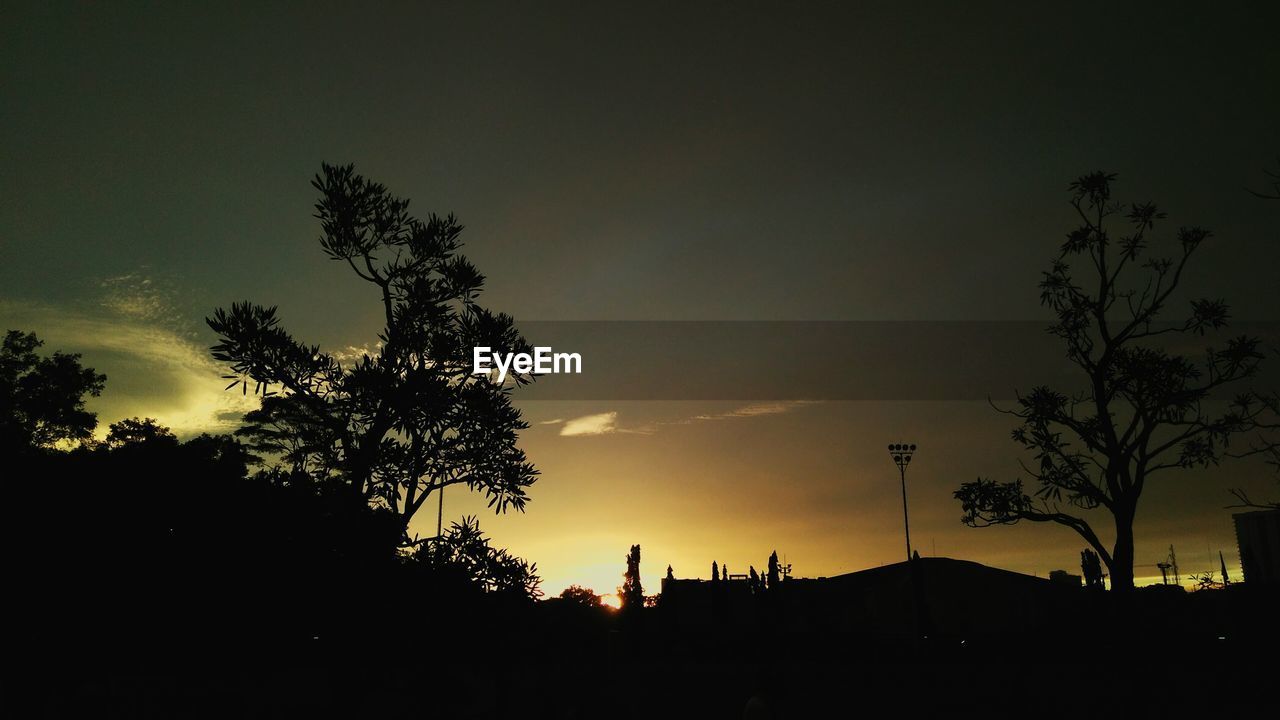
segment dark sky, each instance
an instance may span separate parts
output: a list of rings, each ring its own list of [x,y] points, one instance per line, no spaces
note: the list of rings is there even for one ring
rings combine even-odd
[[[417,212],[455,212],[467,226],[468,255],[488,277],[487,303],[525,320],[730,319],[996,320],[1042,318],[1034,283],[1072,222],[1065,189],[1073,177],[1098,168],[1118,172],[1120,199],[1153,200],[1171,214],[1167,228],[1196,223],[1216,231],[1188,287],[1232,301],[1238,317],[1276,321],[1274,293],[1280,206],[1248,195],[1280,161],[1280,13],[1274,3],[1240,5],[964,3],[378,4],[87,4],[6,2],[0,17],[3,153],[0,164],[0,317],[82,352],[112,376],[100,409],[105,423],[123,414],[152,413],[186,431],[225,426],[241,406],[206,391],[203,316],[242,297],[278,306],[294,334],[335,349],[372,341],[378,312],[367,293],[318,251],[309,180],[322,161],[351,163],[413,201]],[[825,473],[848,448],[811,449],[806,409],[716,423],[723,435],[677,454],[690,477],[721,474],[750,423],[783,423],[769,431],[789,455],[753,487],[777,487],[800,450]],[[610,457],[636,466],[666,455],[653,449],[556,445],[534,426],[529,450],[552,468],[539,488],[551,495],[580,490]],[[584,528],[578,548],[600,548],[610,578],[628,543],[648,541],[702,562],[680,535],[657,530],[668,512],[626,526],[635,541]],[[948,533],[962,533],[946,489],[976,473],[1006,469],[1012,449],[1000,427],[980,435],[966,424],[991,459],[939,471],[937,508]],[[527,520],[491,520],[497,534],[528,555],[570,542],[512,524],[601,515],[575,506],[540,513],[537,492]],[[892,560],[892,550],[817,563],[818,536],[797,531],[793,546],[810,548],[809,568]],[[620,411],[591,405],[529,409],[533,421]],[[708,412],[640,406],[633,424]],[[640,471],[615,472],[618,492],[634,492]],[[558,442],[644,442],[618,433]],[[866,424],[887,413],[863,406],[855,414]],[[1016,560],[1017,570],[1049,566]],[[858,460],[881,470],[883,457]]]

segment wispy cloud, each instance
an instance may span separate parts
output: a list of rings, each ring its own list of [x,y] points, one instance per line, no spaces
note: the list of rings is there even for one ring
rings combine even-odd
[[[102,397],[88,400],[91,409],[99,414],[98,436],[104,436],[110,423],[131,416],[153,417],[184,437],[206,432],[226,432],[237,426],[243,413],[257,406],[257,399],[223,391],[222,368],[210,357],[206,342],[186,328],[190,324],[174,310],[164,285],[139,272],[103,280],[100,297],[94,302],[70,307],[0,299],[0,323],[6,329],[19,329],[36,333],[45,343],[44,352],[56,350],[82,353],[84,363],[109,376]]]
[[[363,344],[359,346],[352,345],[329,352],[329,354],[341,363],[345,365],[360,361],[364,356],[376,357],[382,349],[382,342],[379,340],[371,345],[367,344]]]
[[[560,431],[560,436],[577,436],[611,434],[618,431],[617,424],[618,413],[613,411],[576,418],[566,421]]]
[[[100,284],[102,294],[99,304],[111,315],[121,318],[153,323],[168,324],[174,314],[169,299],[170,293],[152,278],[140,271],[105,279]]]
[[[710,421],[717,421],[741,418],[750,418],[762,416],[786,413],[817,401],[783,401],[781,402],[759,403],[745,406],[723,413],[698,415],[688,419],[684,424],[689,422]]]
[[[781,401],[746,405],[727,412],[710,414],[702,414],[669,421],[658,421],[630,427],[618,426],[618,411],[613,411],[585,416],[565,421],[560,419],[545,421],[538,423],[542,425],[564,424],[559,434],[565,436],[599,435],[616,433],[627,434],[652,435],[667,426],[682,426],[697,423],[753,418],[787,413],[807,405],[814,404],[818,401]]]

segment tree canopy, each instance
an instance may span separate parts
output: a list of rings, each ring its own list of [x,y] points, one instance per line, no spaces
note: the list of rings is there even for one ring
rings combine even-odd
[[[315,208],[321,227],[320,249],[371,287],[385,324],[360,357],[350,362],[294,339],[281,325],[276,308],[240,302],[216,311],[206,322],[220,336],[212,355],[230,366],[228,389],[259,392],[265,400],[242,435],[256,448],[275,452],[292,471],[307,473],[319,481],[337,481],[368,502],[392,510],[405,528],[430,495],[456,483],[484,493],[495,512],[524,509],[538,472],[516,444],[519,431],[528,428],[510,398],[511,387],[531,381],[531,375],[517,375],[504,385],[471,373],[472,347],[487,346],[510,352],[529,351],[510,316],[489,311],[477,302],[485,279],[460,252],[462,227],[453,216],[417,218],[408,213],[409,202],[355,173],[354,168],[325,165],[312,183],[320,196]]]
[[[0,444],[11,447],[50,447],[60,443],[76,443],[90,439],[97,424],[96,415],[85,409],[85,398],[100,396],[107,377],[80,364],[81,355],[57,351],[45,358],[35,351],[44,344],[34,333],[11,330],[6,333],[0,351]]]
[[[644,606],[644,594],[640,574],[641,550],[638,544],[632,546],[626,557],[626,570],[624,574],[624,583],[618,590],[618,595],[623,609],[638,609]]]
[[[1011,438],[1034,457],[1022,467],[1035,488],[1028,492],[1021,479],[1003,483],[983,478],[961,485],[954,495],[962,503],[966,525],[983,526],[1027,521],[1060,523],[1078,532],[1110,570],[1113,590],[1133,587],[1133,524],[1140,496],[1151,479],[1179,469],[1216,464],[1225,457],[1265,452],[1269,444],[1231,445],[1231,440],[1276,427],[1277,397],[1249,387],[1264,358],[1259,339],[1245,335],[1229,337],[1195,357],[1185,353],[1186,340],[1228,327],[1228,304],[1217,298],[1194,299],[1177,315],[1172,304],[1194,256],[1213,235],[1201,227],[1183,226],[1176,233],[1176,251],[1170,256],[1146,257],[1154,229],[1166,216],[1150,203],[1123,205],[1112,200],[1113,175],[1097,171],[1070,184],[1071,204],[1079,219],[1040,282],[1041,302],[1057,316],[1048,331],[1061,341],[1081,383],[1079,389],[1032,388],[1005,412],[1019,421]],[[1084,513],[1095,509],[1110,514],[1115,538],[1109,546]]]

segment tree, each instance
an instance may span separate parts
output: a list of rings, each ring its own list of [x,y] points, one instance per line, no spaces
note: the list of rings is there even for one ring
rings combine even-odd
[[[576,585],[572,585],[563,590],[559,597],[568,602],[590,608],[600,608],[604,606],[601,597],[590,588],[586,588]]]
[[[713,561],[712,566],[712,573],[711,582],[718,582],[720,579],[720,573],[718,565],[716,561]]]
[[[81,365],[80,355],[55,352],[50,357],[42,357],[35,351],[44,344],[35,334],[11,330],[6,333],[0,351],[0,445],[8,447],[51,447],[60,443],[76,443],[89,440],[97,424],[96,414],[85,410],[85,396],[99,397],[107,377]]]
[[[1197,591],[1204,590],[1212,590],[1224,588],[1224,583],[1215,578],[1212,571],[1204,571],[1206,572],[1191,575],[1190,579]]]
[[[1255,376],[1263,358],[1258,339],[1239,335],[1196,359],[1172,352],[1160,343],[1227,327],[1228,307],[1222,300],[1196,299],[1178,321],[1162,321],[1194,255],[1212,233],[1197,227],[1182,227],[1177,233],[1179,251],[1171,258],[1142,259],[1154,227],[1165,215],[1150,203],[1123,206],[1111,200],[1112,175],[1098,172],[1071,183],[1072,205],[1080,219],[1040,283],[1042,304],[1053,311],[1057,320],[1048,330],[1066,345],[1066,356],[1080,373],[1083,389],[1069,394],[1042,385],[1019,397],[1015,407],[1002,411],[1020,420],[1011,437],[1034,456],[1034,467],[1023,464],[1024,471],[1038,487],[1029,496],[1020,480],[1003,484],[982,478],[962,485],[954,495],[962,503],[965,523],[977,527],[1026,521],[1059,523],[1079,533],[1108,567],[1114,591],[1133,589],[1134,519],[1146,482],[1169,471],[1218,463],[1223,458],[1261,452],[1262,446],[1236,451],[1228,446],[1233,437],[1275,426],[1276,398],[1242,387],[1232,399],[1219,398],[1220,393]],[[1080,511],[1109,513],[1114,535],[1110,548]],[[1114,238],[1112,228],[1121,212],[1128,230]]]
[[[140,419],[136,418],[126,419],[110,424],[106,441],[107,445],[113,449],[132,445],[151,444],[174,447],[178,446],[178,440],[169,428],[161,425],[153,418]]]
[[[529,564],[505,550],[492,547],[482,533],[474,516],[467,516],[460,522],[453,523],[442,536],[429,543],[420,544],[414,556],[417,560],[444,577],[453,576],[460,580],[475,583],[485,592],[502,593],[535,599],[542,595],[536,564]]]
[[[1098,554],[1087,548],[1081,551],[1081,566],[1086,588],[1101,590],[1104,586],[1102,568]]]
[[[1229,508],[1276,509],[1280,509],[1280,498],[1268,500],[1255,501],[1243,488],[1233,488],[1228,491],[1238,500],[1238,504],[1227,506]],[[1265,449],[1270,457],[1267,461],[1275,470],[1275,479],[1280,482],[1280,446],[1274,445]]]
[[[1270,509],[1280,509],[1280,499],[1266,500],[1255,500],[1244,490],[1240,488],[1232,488],[1229,492],[1240,502],[1226,507],[1231,508]]]
[[[339,436],[325,417],[313,411],[314,403],[309,403],[301,395],[276,395],[262,398],[260,407],[244,415],[244,425],[235,431],[236,437],[242,440],[253,452],[276,458],[280,464],[276,466],[288,470],[291,475],[318,478],[332,478],[339,474],[341,458]]]
[[[775,550],[771,554],[768,560],[767,567],[767,574],[766,576],[768,589],[776,589],[780,582],[778,557]]]
[[[632,546],[626,558],[626,568],[623,585],[618,589],[618,593],[622,609],[638,609],[644,606],[644,597],[640,574],[640,546],[638,544]]]
[[[525,509],[528,489],[539,474],[516,444],[518,432],[528,427],[510,401],[511,383],[499,384],[472,372],[473,347],[487,346],[506,353],[530,350],[509,316],[490,312],[476,302],[485,278],[459,252],[462,227],[451,215],[420,220],[408,214],[408,201],[392,196],[385,187],[357,175],[353,168],[324,165],[312,184],[321,194],[316,206],[324,252],[374,289],[385,323],[374,348],[352,364],[294,339],[281,327],[275,308],[242,302],[216,311],[206,322],[220,337],[212,356],[230,365],[228,390],[239,385],[243,394],[252,386],[265,399],[260,411],[251,415],[247,437],[262,447],[279,449],[285,463],[321,481],[338,481],[366,502],[391,509],[405,528],[430,495],[456,483],[484,493],[495,512]],[[514,385],[532,381],[530,374],[515,374]]]

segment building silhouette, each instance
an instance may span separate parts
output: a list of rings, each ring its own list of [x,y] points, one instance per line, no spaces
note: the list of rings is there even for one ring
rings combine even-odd
[[[1235,528],[1238,547],[1245,582],[1251,585],[1280,585],[1280,509],[1245,512],[1232,515]]]
[[[664,626],[683,631],[742,631],[763,626],[777,632],[841,632],[902,639],[938,635],[959,638],[1017,632],[1050,627],[1065,609],[1081,600],[1080,576],[1075,576],[1075,585],[999,569],[969,561],[929,557],[831,577],[787,579],[776,590],[754,591],[746,577],[718,583],[690,578],[663,581],[661,610]]]

